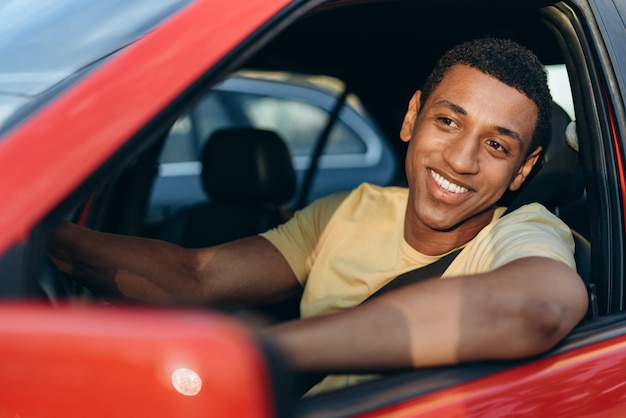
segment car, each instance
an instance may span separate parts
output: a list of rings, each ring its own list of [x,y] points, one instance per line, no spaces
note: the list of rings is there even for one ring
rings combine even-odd
[[[625,412],[626,324],[624,254],[626,239],[626,139],[626,3],[622,0],[448,0],[258,0],[236,3],[219,0],[58,0],[7,0],[0,5],[0,195],[0,410],[2,416],[155,416],[293,417],[588,416],[619,417]],[[276,72],[337,78],[356,96],[392,148],[400,168],[407,149],[397,136],[407,102],[441,53],[453,45],[482,35],[511,38],[533,49],[545,65],[560,67],[570,89],[571,109],[557,105],[543,163],[520,194],[506,196],[502,204],[514,204],[520,200],[541,201],[575,231],[577,266],[589,292],[589,311],[579,325],[556,346],[540,356],[508,361],[484,361],[443,367],[389,371],[374,380],[331,392],[300,398],[291,389],[299,377],[257,332],[264,324],[266,311],[229,311],[214,307],[160,306],[115,299],[96,289],[84,289],[62,275],[49,261],[45,252],[51,232],[66,219],[99,230],[129,235],[157,236],[173,224],[153,225],[149,221],[150,198],[164,144],[177,123],[228,77],[241,72]],[[234,173],[247,166],[230,166],[231,158],[246,158],[248,147],[237,141],[242,130],[222,133],[231,152],[214,156],[222,170],[212,174],[213,186],[245,193],[242,183],[230,188]],[[280,176],[267,203],[287,202],[296,183],[291,174]],[[225,221],[235,210],[204,218],[230,232],[253,215],[247,202],[232,225]],[[251,137],[273,135],[271,131],[245,130]],[[278,165],[277,154],[268,153],[272,166]],[[294,164],[289,154],[281,170]],[[389,184],[402,185],[406,180],[400,177]]]
[[[163,146],[159,160],[159,174],[153,185],[148,215],[152,222],[166,222],[164,218],[181,208],[210,199],[203,188],[201,178],[202,163],[199,158],[205,143],[216,130],[236,126],[263,128],[277,132],[289,147],[297,177],[297,187],[291,200],[285,204],[292,208],[305,205],[318,198],[336,192],[350,190],[364,182],[380,185],[392,184],[396,178],[398,165],[392,147],[356,96],[352,95],[344,104],[337,120],[329,119],[344,87],[339,80],[329,77],[321,78],[289,73],[257,72],[238,72],[216,85],[197,105],[174,124]],[[305,184],[317,142],[329,121],[333,126],[326,145],[315,162],[316,169],[306,191]]]

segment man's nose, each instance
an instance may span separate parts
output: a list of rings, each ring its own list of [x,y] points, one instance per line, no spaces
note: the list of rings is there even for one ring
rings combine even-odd
[[[446,144],[443,154],[446,161],[455,172],[462,174],[474,174],[478,172],[479,168],[478,154],[480,142],[477,136],[469,133],[458,137]]]

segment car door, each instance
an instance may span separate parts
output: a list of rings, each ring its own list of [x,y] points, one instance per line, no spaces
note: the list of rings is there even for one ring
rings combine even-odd
[[[103,51],[95,47],[104,37],[116,46],[75,69],[69,56],[61,56],[64,66],[54,74],[53,83],[2,102],[0,149],[0,225],[0,380],[0,416],[185,416],[201,415],[267,417],[281,415],[279,404],[272,400],[269,363],[255,337],[225,317],[209,318],[206,313],[163,311],[149,313],[138,308],[108,309],[103,301],[81,306],[82,297],[68,280],[52,270],[45,254],[47,240],[53,227],[64,218],[84,223],[97,204],[99,193],[122,174],[144,146],[158,136],[164,123],[169,128],[172,118],[161,111],[211,67],[286,5],[288,1],[259,1],[235,8],[225,1],[126,1],[86,2],[69,0],[57,2],[5,2],[0,7],[5,63],[14,73],[2,72],[4,86],[23,76],[26,82],[49,81],[49,74],[30,72],[19,66],[25,63],[6,50],[47,63],[60,47],[77,47],[92,54]],[[243,356],[220,371],[224,356],[208,355],[207,347],[220,348],[232,354],[240,350]],[[214,394],[231,378],[232,400]],[[208,25],[205,16],[221,16],[232,23]],[[230,340],[234,346],[215,344],[201,339],[209,333],[223,342]],[[91,29],[72,36],[73,23]],[[45,23],[29,27],[40,16],[54,17]],[[163,62],[171,61],[186,64],[163,70]],[[254,380],[249,382],[231,366],[237,365]],[[22,37],[9,36],[15,28],[25,30]],[[34,54],[33,46],[48,48],[41,55]],[[94,216],[93,225],[104,223],[104,216]],[[214,366],[203,362],[208,358],[220,359]],[[141,191],[134,190],[125,196],[130,200]],[[158,114],[156,125],[145,125]],[[120,215],[116,227],[124,226]]]

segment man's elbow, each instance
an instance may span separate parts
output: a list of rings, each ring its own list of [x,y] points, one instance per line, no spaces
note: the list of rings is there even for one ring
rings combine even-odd
[[[584,316],[587,310],[586,290],[584,295],[577,295],[573,300],[563,301],[553,301],[543,299],[528,301],[523,310],[522,318],[524,322],[523,327],[529,332],[528,345],[528,355],[540,354],[552,348],[564,338],[580,321]]]

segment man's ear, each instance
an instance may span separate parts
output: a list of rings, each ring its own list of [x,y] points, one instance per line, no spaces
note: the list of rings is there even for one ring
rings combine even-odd
[[[526,160],[519,169],[509,187],[509,191],[515,191],[519,189],[525,180],[531,172],[533,167],[537,162],[541,153],[542,148],[543,147],[539,146],[528,156]]]
[[[410,100],[406,114],[405,114],[400,133],[400,137],[403,142],[409,142],[412,136],[413,131],[416,118],[419,111],[420,105],[421,91],[419,90],[415,92]]]

